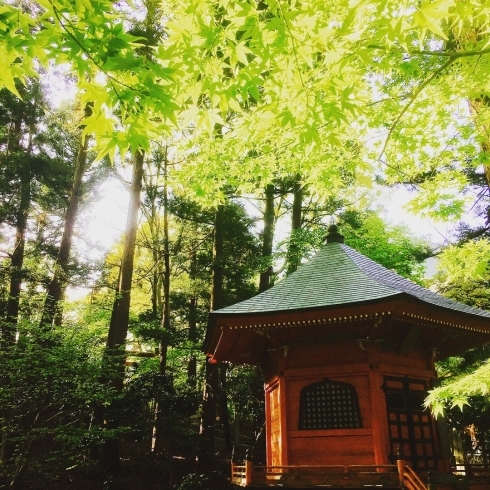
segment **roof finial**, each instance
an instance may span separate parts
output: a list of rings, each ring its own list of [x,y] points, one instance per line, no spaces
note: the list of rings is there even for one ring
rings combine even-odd
[[[337,225],[333,224],[329,226],[327,230],[327,234],[324,239],[324,243],[326,244],[331,243],[344,243],[344,236],[339,233]]]

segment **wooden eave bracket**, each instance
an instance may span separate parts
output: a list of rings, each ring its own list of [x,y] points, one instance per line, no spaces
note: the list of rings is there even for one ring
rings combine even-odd
[[[400,347],[399,352],[402,355],[408,355],[410,351],[413,347],[421,334],[424,328],[420,325],[412,325],[409,330],[407,334]]]

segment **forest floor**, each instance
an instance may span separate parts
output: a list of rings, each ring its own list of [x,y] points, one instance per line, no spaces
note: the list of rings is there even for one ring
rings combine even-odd
[[[181,457],[174,457],[163,459],[155,458],[148,450],[147,445],[135,443],[125,447],[122,454],[120,471],[111,478],[104,477],[95,463],[91,465],[86,464],[65,469],[62,474],[58,471],[50,475],[46,471],[49,464],[30,467],[25,471],[15,488],[23,490],[144,490],[230,490],[231,486],[229,482],[230,470],[229,462],[216,460],[210,461],[205,464]],[[10,482],[0,479],[0,490],[10,488]]]

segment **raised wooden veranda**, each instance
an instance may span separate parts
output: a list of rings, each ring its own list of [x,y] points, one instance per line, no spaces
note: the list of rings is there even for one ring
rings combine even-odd
[[[321,488],[358,489],[369,487],[391,489],[428,490],[426,486],[412,469],[403,463],[399,465],[337,465],[285,466],[256,466],[247,461],[244,465],[237,465],[232,463],[232,483],[238,487],[261,488],[275,487],[292,488]]]
[[[419,477],[405,461],[399,460],[396,465],[337,465],[285,466],[260,466],[248,461],[241,465],[232,463],[231,468],[231,483],[236,487],[259,488],[263,489],[275,487],[303,489],[318,488],[343,489],[364,489],[368,488],[391,489],[420,490],[459,490],[463,488],[467,490],[490,490],[490,467],[486,465],[457,465],[452,468],[453,474],[459,477],[468,477],[463,481],[458,480],[434,483],[430,473],[426,475],[426,483]]]

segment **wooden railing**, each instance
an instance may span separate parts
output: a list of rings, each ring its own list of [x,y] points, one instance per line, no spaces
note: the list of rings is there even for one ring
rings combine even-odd
[[[428,490],[426,486],[419,477],[413,470],[410,466],[404,465],[403,472],[403,486],[409,490]]]
[[[360,487],[367,486],[391,488],[400,488],[400,480],[396,465],[319,465],[277,466],[254,466],[248,461],[242,465],[232,464],[231,470],[232,476],[232,483],[238,486],[266,487],[271,486],[294,487],[302,486],[307,487],[323,486],[344,487]],[[415,490],[427,490],[419,489],[417,486]]]

